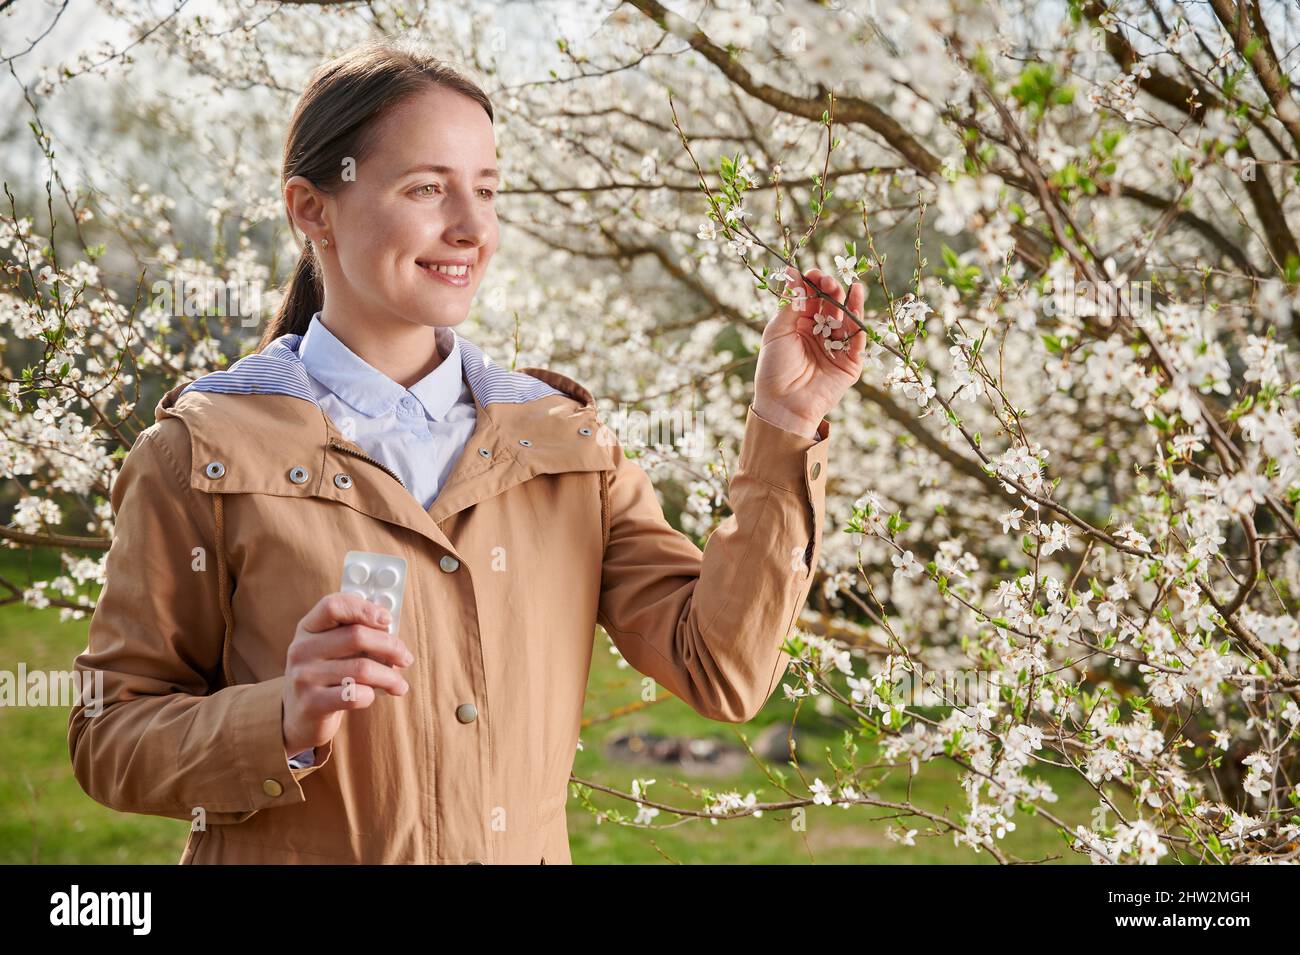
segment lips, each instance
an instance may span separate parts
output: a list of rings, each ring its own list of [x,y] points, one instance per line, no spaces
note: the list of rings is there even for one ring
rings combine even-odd
[[[455,287],[467,287],[473,274],[474,263],[467,260],[453,260],[417,260],[416,264],[424,273],[434,279]],[[435,266],[462,266],[466,268],[465,274],[455,275],[436,270]]]

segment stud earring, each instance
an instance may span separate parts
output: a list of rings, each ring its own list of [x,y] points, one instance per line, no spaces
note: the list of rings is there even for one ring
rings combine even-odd
[[[323,237],[321,243],[323,248],[328,248],[329,244],[329,237]]]

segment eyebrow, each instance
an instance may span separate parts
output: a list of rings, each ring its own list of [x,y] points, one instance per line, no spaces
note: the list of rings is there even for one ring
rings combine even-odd
[[[410,168],[402,173],[403,177],[415,172],[423,171],[454,175],[458,172],[455,168],[443,165],[429,164],[422,164]],[[496,180],[500,179],[499,169],[489,167],[478,170],[476,178],[488,178]]]

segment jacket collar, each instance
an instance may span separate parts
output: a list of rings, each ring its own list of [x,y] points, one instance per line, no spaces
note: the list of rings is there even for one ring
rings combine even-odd
[[[543,368],[504,369],[466,338],[459,339],[464,377],[474,397],[477,415],[475,430],[428,512],[358,445],[347,439],[319,405],[299,353],[302,335],[286,334],[223,370],[176,383],[156,404],[155,421],[176,416],[186,424],[191,439],[190,486],[211,493],[260,493],[331,498],[375,517],[415,529],[447,548],[451,546],[435,523],[541,473],[611,470],[617,466],[617,445],[608,429],[599,423],[594,399],[589,391],[566,376]],[[296,468],[306,469],[307,479],[299,484],[288,476]],[[353,480],[341,489],[334,480],[342,472]]]

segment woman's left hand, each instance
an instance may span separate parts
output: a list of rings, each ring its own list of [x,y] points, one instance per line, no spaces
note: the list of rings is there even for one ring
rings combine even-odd
[[[788,283],[787,292],[796,297],[776,314],[764,330],[755,376],[753,411],[776,426],[814,438],[821,421],[862,374],[866,334],[838,308],[809,290],[813,284],[861,318],[866,294],[862,283],[853,283],[845,303],[845,288],[834,276],[813,268],[801,279]],[[826,341],[841,342],[843,347],[827,350]]]

